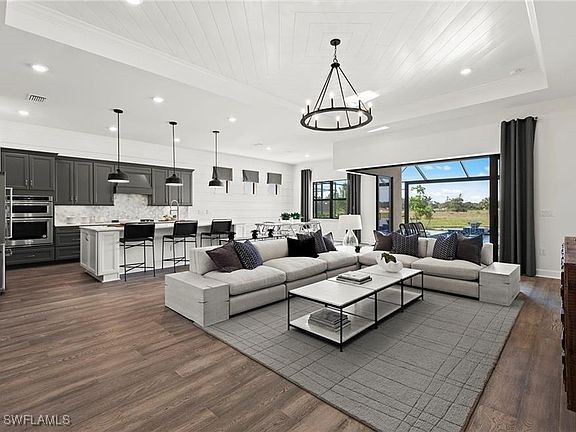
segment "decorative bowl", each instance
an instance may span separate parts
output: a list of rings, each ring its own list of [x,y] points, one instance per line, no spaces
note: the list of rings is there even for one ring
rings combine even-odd
[[[381,258],[378,262],[381,268],[388,272],[392,273],[396,273],[400,272],[403,268],[403,266],[402,262],[389,262],[387,263],[384,258]]]

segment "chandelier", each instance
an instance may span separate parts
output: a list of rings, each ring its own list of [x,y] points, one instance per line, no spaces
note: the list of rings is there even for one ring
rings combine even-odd
[[[302,110],[302,117],[299,123],[306,128],[319,131],[338,131],[355,129],[366,125],[372,121],[372,117],[371,108],[366,106],[361,99],[342,69],[337,57],[337,46],[342,42],[338,39],[333,39],[329,42],[334,48],[334,55],[330,71],[315,103],[312,109],[308,100],[306,108]],[[348,103],[346,100],[343,84],[347,84],[353,93],[348,98]],[[328,98],[325,96],[330,88],[335,88],[338,94],[330,93]],[[331,87],[332,80],[334,82]]]

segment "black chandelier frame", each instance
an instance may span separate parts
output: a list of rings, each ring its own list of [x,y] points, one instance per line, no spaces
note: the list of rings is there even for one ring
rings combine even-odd
[[[337,57],[337,46],[341,43],[340,39],[333,39],[329,42],[334,48],[334,56],[330,71],[326,79],[318,97],[312,109],[308,103],[300,121],[301,125],[308,129],[318,131],[341,131],[354,129],[362,127],[370,123],[373,119],[371,107],[367,107],[360,98],[354,87],[342,69]],[[334,97],[330,97],[330,106],[322,108],[323,103],[333,75],[335,70],[343,106],[334,105]],[[329,113],[342,113],[345,117],[345,121],[337,120],[335,127],[318,126],[318,116]],[[347,106],[341,76],[344,78],[358,100],[358,106]],[[358,113],[358,122],[351,122],[349,113]],[[364,115],[365,119],[361,119]]]

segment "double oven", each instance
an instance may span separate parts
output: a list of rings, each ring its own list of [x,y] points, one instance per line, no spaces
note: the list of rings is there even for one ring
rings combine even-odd
[[[12,195],[7,199],[8,208],[10,213],[9,217],[11,228],[11,237],[6,240],[6,246],[11,247],[53,245],[53,223],[54,209],[52,196],[26,195]]]

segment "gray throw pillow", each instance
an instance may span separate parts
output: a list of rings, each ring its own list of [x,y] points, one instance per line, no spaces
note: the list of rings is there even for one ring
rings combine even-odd
[[[456,256],[457,247],[458,243],[458,236],[454,231],[453,233],[446,235],[438,237],[435,242],[432,257],[435,258],[445,260],[454,260]]]
[[[418,258],[418,234],[409,235],[405,236],[397,232],[394,232],[391,234],[392,238],[392,244],[391,253],[396,254],[401,254],[413,256]]]
[[[375,230],[372,232],[374,233],[375,241],[374,249],[372,250],[379,251],[377,250],[384,251],[390,251],[392,248],[392,238],[391,234],[385,234]]]
[[[325,244],[321,229],[318,230],[310,234],[297,234],[298,241],[299,240],[303,240],[310,237],[314,238],[315,248],[317,254],[326,252],[328,251]]]
[[[337,249],[334,243],[334,240],[332,232],[329,233],[323,236],[324,241],[327,251],[337,251]]]
[[[459,232],[458,237],[456,255],[456,259],[472,262],[479,265],[481,264],[481,253],[483,245],[483,236],[479,235],[475,237],[467,237],[460,233]]]
[[[242,264],[232,242],[229,242],[224,245],[220,247],[210,250],[206,251],[207,254],[211,259],[217,267],[219,271],[229,273],[243,268]]]

